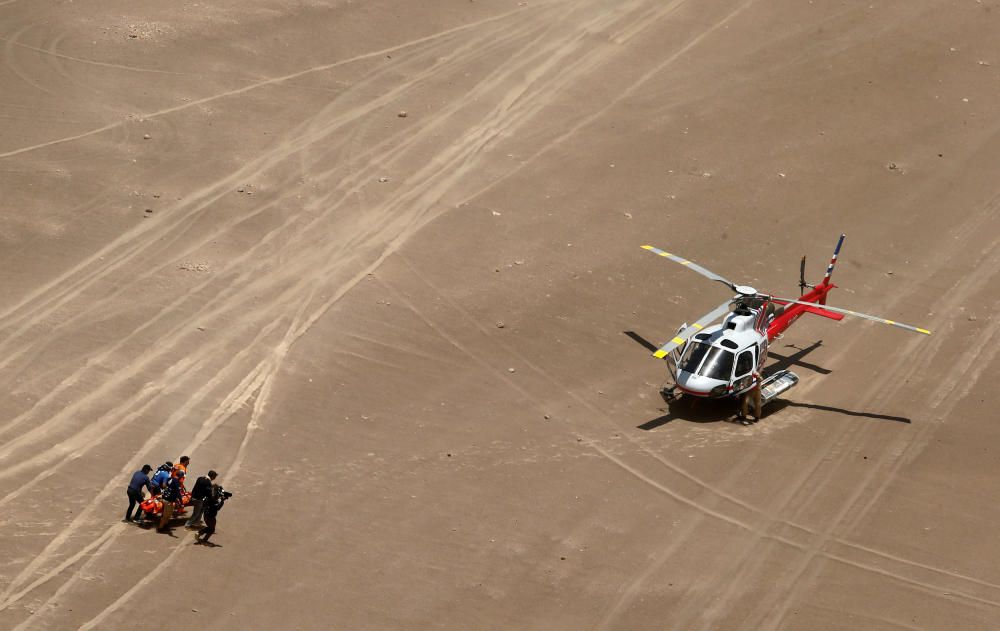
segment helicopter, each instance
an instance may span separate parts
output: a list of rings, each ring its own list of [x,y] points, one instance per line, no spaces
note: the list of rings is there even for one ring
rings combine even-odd
[[[784,298],[763,293],[748,285],[738,285],[689,260],[649,245],[642,248],[677,263],[729,288],[735,295],[690,325],[686,323],[679,327],[675,336],[653,353],[654,357],[666,360],[674,385],[662,390],[663,397],[670,400],[682,394],[703,398],[720,399],[739,397],[755,386],[755,373],[762,376],[769,345],[804,314],[808,313],[839,321],[847,315],[885,324],[920,334],[931,335],[929,330],[905,324],[892,320],[826,305],[828,292],[838,286],[831,282],[831,277],[846,235],[841,234],[823,279],[818,285],[805,283],[805,256],[800,260],[799,299]],[[761,407],[798,384],[800,378],[790,370],[781,370],[760,380]],[[721,317],[723,322],[713,325]]]

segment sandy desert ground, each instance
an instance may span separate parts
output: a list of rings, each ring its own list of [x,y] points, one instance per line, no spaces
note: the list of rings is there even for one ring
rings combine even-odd
[[[1000,333],[1000,3],[996,0],[433,0],[130,0],[0,0],[0,627],[5,629],[132,628],[167,619],[175,629],[1000,629],[1000,426],[997,422]],[[773,348],[773,367],[792,367],[803,380],[755,426],[726,423],[730,407],[665,403],[658,393],[668,374],[638,340],[662,341],[725,298],[723,288],[639,249],[651,242],[764,291],[794,293],[802,253],[817,280],[841,231],[847,233],[830,304],[929,327],[929,338],[867,322],[802,318]],[[187,453],[197,476],[214,467],[234,496],[219,516],[218,548],[199,546],[183,528],[168,536],[121,523],[130,472]]]

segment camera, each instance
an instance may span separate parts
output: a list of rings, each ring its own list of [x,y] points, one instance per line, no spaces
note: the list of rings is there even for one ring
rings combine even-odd
[[[219,493],[224,499],[228,499],[232,497],[234,493],[227,491],[223,490]]]

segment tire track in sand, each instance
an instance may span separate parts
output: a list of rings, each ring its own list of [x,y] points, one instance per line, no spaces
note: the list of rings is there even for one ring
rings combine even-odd
[[[187,225],[199,211],[204,211],[224,194],[243,181],[255,177],[295,153],[304,143],[321,141],[325,138],[315,129],[306,134],[302,132],[310,126],[308,122],[302,123],[290,139],[256,158],[229,176],[216,180],[189,194],[182,204],[177,204],[173,210],[186,212],[169,212],[167,221],[157,225],[141,224],[102,248],[87,259],[0,313],[3,329],[10,328],[12,316],[28,306],[36,307],[14,318],[13,322],[28,322],[42,318],[66,304],[68,298],[76,297],[95,282],[93,276],[81,279],[74,277],[90,265],[107,270],[131,261],[124,254],[106,261],[119,249],[131,245],[126,254],[131,255],[141,252],[161,237],[164,230]],[[391,91],[374,101],[348,109],[327,121],[327,133],[333,133],[345,125],[389,102],[404,90],[432,77],[444,67],[448,67],[474,48],[474,42],[467,42],[463,46],[453,47],[427,70],[415,74]],[[38,310],[39,303],[46,305],[58,300],[45,314]],[[337,106],[337,101],[321,110],[317,116],[331,113],[331,109]],[[429,50],[418,61],[434,57],[434,50]],[[7,337],[17,337],[26,329],[22,328],[10,333]],[[63,294],[55,290],[61,285],[65,287]],[[132,244],[138,237],[145,237],[144,241]]]
[[[18,447],[25,439],[30,438],[30,436],[23,436],[18,439],[18,441],[13,443],[6,446],[8,450]],[[44,436],[44,428],[36,427],[33,431],[35,435]],[[58,388],[57,391],[53,392],[52,395],[58,394]],[[50,395],[49,399],[53,399],[55,397]],[[49,419],[53,422],[58,419]],[[459,53],[460,51],[462,49],[459,49]],[[115,348],[111,350],[116,350]],[[51,425],[51,422],[48,423]]]
[[[541,2],[535,5],[522,7],[481,20],[438,32],[389,47],[334,62],[314,66],[300,71],[256,82],[252,84],[142,115],[140,117],[148,120],[224,98],[238,95],[262,87],[284,82],[316,72],[325,71],[356,62],[379,57],[443,37],[475,28],[479,26],[501,20],[520,12],[528,12],[538,7],[545,6],[547,2]],[[88,131],[0,153],[0,158],[11,157],[25,153],[81,139],[108,131],[124,124],[126,121],[117,121]],[[557,0],[562,3],[567,0]]]
[[[735,560],[730,566],[719,570],[720,575],[728,576],[727,587],[721,592],[714,591],[703,599],[693,599],[683,611],[680,623],[693,625],[700,621],[707,628],[725,611],[721,608],[733,602],[737,595],[745,592],[745,586],[753,582],[768,559],[756,541],[750,540],[735,553],[724,555],[727,560]],[[825,485],[830,484],[837,471],[836,466],[829,465],[824,473],[821,469],[835,443],[839,452],[849,452],[868,436],[863,425],[849,425],[835,435],[818,454],[807,474],[796,479],[793,493],[785,493],[778,513],[788,509],[808,483],[811,493],[797,502],[798,509],[795,514],[799,515],[820,496]],[[921,368],[917,363],[896,362],[893,369],[884,370],[859,399],[865,404],[889,396],[906,385],[906,380]],[[918,351],[932,353],[949,339],[940,329],[932,339],[912,338],[899,352],[902,357]],[[833,526],[828,524],[808,545],[805,558],[830,558],[846,562],[850,561],[822,548],[829,536]],[[939,595],[941,586],[867,564],[863,564],[872,572],[891,575],[894,579],[913,584],[934,595]],[[975,219],[955,229],[955,239],[948,240],[959,248],[982,228],[980,218]],[[940,568],[934,568],[906,559],[898,559],[899,563],[911,569],[929,570],[941,578],[954,578],[956,573]],[[873,469],[861,482],[844,509],[848,510],[861,492],[874,481],[878,469]],[[916,441],[935,426],[923,423],[910,435],[903,437],[904,441]],[[921,289],[917,285],[897,294],[891,305],[904,302]],[[855,338],[836,354],[835,359],[850,354],[863,339]],[[951,257],[951,250],[938,252],[931,263],[932,268],[940,265]],[[968,587],[983,586],[983,581],[970,577],[959,575]],[[848,549],[869,553],[871,548],[841,541]],[[956,590],[968,599],[981,600],[973,594]],[[764,624],[765,620],[751,617],[748,622]],[[984,583],[994,592],[1000,589],[999,585]],[[986,599],[987,604],[997,606],[997,601]],[[943,313],[947,311],[934,307],[934,312]],[[878,553],[877,557],[884,558],[886,553]]]
[[[16,62],[15,48],[21,36],[32,27],[28,25],[22,28],[18,31],[9,39],[4,39],[4,52],[3,57],[4,65],[17,77],[23,82],[35,89],[51,96],[56,96],[54,92],[30,77],[28,72],[24,71]],[[4,157],[1,153],[0,157]]]
[[[253,433],[256,428],[282,361],[294,340],[289,341],[289,334],[301,329],[301,322],[306,308],[315,297],[315,293],[310,293],[302,301],[281,343],[277,345],[271,358],[260,363],[250,372],[233,392],[236,396],[232,396],[216,411],[220,412],[203,425],[200,431],[181,452],[196,454],[196,448],[223,423],[241,410],[250,400],[254,401],[249,420],[244,431],[244,436],[233,460],[227,470],[227,479],[232,480],[236,478],[246,454],[246,448]],[[185,548],[191,533],[185,533],[178,545],[151,571],[146,573],[128,590],[81,628],[90,628],[115,611],[135,593],[148,584],[174,560]],[[63,594],[67,593],[81,577],[82,572],[89,566],[95,563],[121,533],[125,532],[125,528],[108,530],[107,537],[102,536],[98,541],[104,541],[83,567],[72,575],[36,612],[17,628],[27,628],[27,624],[37,622],[36,618]],[[65,564],[45,576],[50,579],[67,566]],[[22,591],[18,597],[28,592],[30,588]],[[0,609],[7,606],[6,601]]]
[[[822,539],[813,546],[787,579],[778,583],[775,589],[783,591],[779,599],[764,611],[761,628],[777,629],[807,587],[813,585],[823,566],[817,562],[816,551],[828,542],[852,546],[844,537],[854,530],[874,507],[903,465],[915,458],[929,442],[933,434],[942,426],[938,423],[925,423],[920,426],[914,436],[892,449],[888,467],[881,463],[868,474],[861,485],[838,512],[822,534]],[[963,277],[952,290],[941,295],[934,305],[933,312],[947,314],[949,304],[961,303],[982,290],[991,282],[996,274],[968,274]],[[950,250],[959,249],[968,250],[970,237],[988,233],[984,227],[990,224],[997,205],[995,202],[965,225],[965,239],[951,240],[954,244]],[[951,390],[958,377],[953,374],[937,386],[930,394],[931,401],[939,411],[939,416],[946,416],[962,400],[954,396],[942,407],[943,394]],[[987,270],[1000,270],[1000,251],[994,238],[979,254],[972,269]],[[964,371],[961,375],[972,379],[965,386],[971,389],[982,370],[997,354],[997,347],[980,346],[984,361],[981,366]],[[1000,603],[990,599],[976,598],[961,592],[954,592],[958,596],[1000,608]],[[923,351],[929,356],[935,356],[937,351],[949,338],[943,334],[933,347]],[[912,362],[904,372],[906,377],[911,377],[924,367],[918,362]],[[1000,586],[973,578],[974,584],[1000,590]],[[870,486],[878,480],[867,502],[859,504]],[[946,573],[970,583],[970,578],[955,572]],[[885,554],[879,556],[899,562],[900,556]],[[993,336],[997,334],[998,325],[994,322],[988,335]],[[905,382],[901,379],[892,390],[899,390]],[[836,558],[840,562],[854,565],[850,559]],[[935,589],[931,594],[940,597],[942,589]]]
[[[17,41],[22,33],[37,25],[33,23],[27,26],[11,38],[0,36],[0,41],[47,56],[59,59],[87,65],[127,71],[157,74],[188,76],[205,76],[200,74],[146,68],[100,61],[76,57],[58,52],[57,46],[64,36],[59,37],[47,48],[37,47]]]
[[[39,346],[51,343],[50,335],[18,350],[9,349],[9,344],[20,340],[21,334],[34,325],[34,321],[48,317],[58,310],[67,308],[68,303],[117,268],[137,266],[134,257],[146,254],[150,244],[155,245],[157,252],[178,252],[169,261],[152,267],[143,265],[144,271],[138,275],[129,275],[129,281],[120,284],[100,302],[93,302],[83,308],[73,310],[74,315],[53,327],[53,333],[80,321],[84,322],[106,312],[106,303],[110,303],[122,295],[175,265],[174,258],[181,259],[196,252],[241,224],[251,221],[271,206],[262,206],[248,215],[242,215],[231,221],[220,222],[217,228],[206,233],[203,237],[192,239],[186,248],[177,250],[177,242],[186,232],[191,215],[210,208],[211,204],[230,190],[231,181],[250,176],[241,171],[238,175],[228,178],[215,194],[169,225],[167,229],[172,229],[179,224],[178,233],[170,238],[165,238],[162,230],[154,233],[126,253],[133,258],[120,257],[106,264],[104,268],[81,280],[67,283],[66,293],[50,292],[50,299],[59,301],[48,305],[44,313],[36,311],[24,313],[22,319],[27,323],[0,344],[3,358],[0,362],[0,369],[5,368],[20,358],[29,356]],[[393,152],[400,152],[428,134],[423,130],[394,145],[392,139],[382,144],[368,156],[372,169],[389,159]],[[327,202],[341,192],[340,187],[350,186],[350,190],[342,191],[345,197],[360,190],[361,183],[356,177],[353,183],[346,177],[329,193],[312,204],[315,208]],[[223,269],[222,274],[235,268],[241,269],[252,255],[270,240],[266,238]],[[196,294],[213,280],[207,280],[192,289],[190,293]],[[341,207],[338,203],[318,219],[327,217]],[[465,48],[460,46],[452,51],[461,57]],[[323,142],[323,136],[312,138],[313,144]],[[309,224],[309,229],[317,227],[318,223],[314,221]],[[442,119],[448,112],[440,114]]]
[[[46,427],[35,427],[28,435],[24,435],[13,441],[7,447],[7,453],[22,446],[25,441],[37,436],[44,438]],[[84,431],[89,435],[95,435],[109,430],[101,423],[89,425]],[[444,163],[439,169],[439,173],[451,173],[456,164]],[[62,455],[59,451],[51,450],[47,454],[49,461]],[[89,397],[92,401],[104,395],[104,391],[95,391]],[[77,446],[82,442],[80,436],[76,436],[70,441],[70,445]],[[395,206],[405,207],[409,205],[410,200],[403,198]],[[390,206],[388,216],[398,217],[397,208]],[[60,412],[65,416],[75,412],[78,408],[64,409]],[[433,173],[427,174],[426,180],[432,182],[439,178]],[[50,425],[55,424],[62,420],[61,418],[52,418],[45,422]],[[36,455],[31,464],[37,466],[44,464]],[[426,178],[423,174],[418,173],[413,179],[420,182]],[[17,472],[20,468],[11,468],[9,471],[0,475],[11,475]],[[466,158],[460,152],[454,161],[465,162]],[[451,176],[452,180],[462,177],[462,171],[458,171]],[[554,65],[558,63],[559,58],[555,57],[550,63]],[[519,93],[515,92],[511,98],[518,98]],[[413,189],[419,194],[419,186]],[[472,145],[473,153],[476,149],[476,145]],[[541,54],[546,55],[544,49]],[[384,230],[381,226],[377,230]]]
[[[400,242],[402,240],[398,239],[397,239],[396,243]],[[461,156],[460,155],[460,157],[461,157]],[[446,164],[446,166],[447,166],[447,165]]]
[[[676,484],[669,485],[661,482],[658,476],[651,476],[622,457],[609,452],[596,439],[588,439],[585,443],[631,475],[675,500],[696,510],[704,516],[711,517],[756,534],[761,538],[806,551],[806,544],[783,535],[768,527],[770,515],[764,510],[751,506],[692,475],[651,451],[626,434],[625,436],[635,447],[671,470],[723,500],[730,501],[750,511],[754,517],[764,518],[764,525],[758,526],[751,520],[736,518],[728,511],[714,508],[702,500],[693,499],[673,489]],[[534,395],[508,377],[503,369],[479,358],[486,357],[501,357],[505,354],[515,357],[517,364],[531,368],[536,376],[556,387],[558,391],[566,392],[573,400],[591,411],[593,417],[607,422],[607,416],[589,402],[575,394],[565,385],[502,342],[493,341],[488,331],[460,306],[449,299],[403,257],[399,257],[410,268],[411,272],[478,330],[485,340],[491,340],[492,349],[487,351],[469,349],[441,327],[437,326],[394,289],[394,300],[406,305],[422,320],[457,349],[472,357],[524,397],[534,402],[540,413],[552,405],[551,396]],[[685,544],[685,533],[673,537],[665,552],[658,554],[658,562],[654,563],[625,590],[602,621],[601,626],[610,626],[625,606],[637,595],[642,583],[658,570],[670,555]],[[823,552],[826,557],[929,590],[941,590],[938,583],[924,581],[877,567],[878,561],[858,562],[846,559],[831,552]],[[900,563],[911,568],[921,568],[939,575],[945,575],[997,589],[998,586],[905,559],[898,559]],[[970,600],[993,606],[1000,606],[1000,602],[953,589],[954,593]],[[812,535],[814,531],[793,522],[781,521],[782,525]],[[701,524],[689,519],[685,531],[689,534],[698,530]],[[846,543],[850,548],[868,552],[865,548]],[[884,557],[885,553],[871,550],[873,556]],[[731,474],[727,479],[738,479],[737,472]]]
[[[100,490],[86,506],[22,571],[18,573],[0,596],[0,611],[4,610],[16,601],[13,595],[17,592],[19,598],[28,593],[24,591],[18,592],[18,588],[26,582],[47,562],[57,557],[63,544],[89,522],[92,516],[100,509],[104,508],[103,504],[113,491],[120,490],[120,479],[128,475],[133,463],[127,462],[120,471],[110,477],[104,488]],[[189,415],[199,399],[212,391],[224,379],[220,375],[215,382],[209,381],[184,404],[169,416],[145,442],[137,452],[147,453],[167,435],[181,420]],[[253,394],[248,391],[248,384],[252,385],[259,370],[255,369],[248,374],[216,408],[216,412],[208,416],[207,422],[214,422],[214,416],[226,411],[233,411],[240,406]],[[253,343],[233,357],[229,365],[237,365],[253,351]],[[59,573],[51,571],[42,575],[47,581]],[[275,320],[270,328],[277,328],[281,320]]]
[[[33,406],[32,410],[40,406],[55,400],[64,388],[74,384],[83,372],[78,370],[75,374],[61,384]],[[114,346],[106,350],[102,355],[90,359],[86,367],[98,365],[108,357],[112,355],[131,340],[131,336],[127,336]],[[92,283],[100,281],[104,276],[94,274],[87,282],[74,284],[69,289],[72,293],[70,298],[75,298],[77,294],[85,290]],[[92,305],[92,309],[80,311],[75,318],[86,320],[87,317],[91,317],[91,312],[100,312],[104,307],[102,303]],[[250,258],[252,251],[243,255],[240,259],[228,266],[229,270],[235,268],[239,269],[244,267]],[[165,264],[150,274],[143,275],[135,280],[128,286],[139,285],[157,271],[170,267],[174,263],[170,262]],[[0,432],[9,431],[28,418],[27,413],[16,418],[5,426]],[[153,327],[161,317],[166,316],[167,312],[161,312],[154,321],[148,321],[135,333],[140,333]],[[9,451],[31,436],[21,435],[14,443],[10,443],[4,446]],[[0,367],[18,357],[18,353],[8,353]],[[243,274],[244,278],[253,276],[257,274],[257,269],[250,269]],[[44,428],[36,426],[31,432],[42,436]],[[183,296],[171,306],[181,306],[188,296]],[[50,308],[53,310],[64,307],[67,303],[68,299]],[[299,232],[303,233],[315,227],[316,221]],[[229,180],[233,180],[245,176],[241,172],[238,176],[227,178],[227,185]],[[112,298],[117,298],[125,289],[112,293]],[[213,238],[218,238],[218,234],[211,234],[206,237],[206,242]],[[166,335],[168,339],[178,332],[178,328]],[[143,244],[139,243],[135,248],[140,253],[143,249]],[[270,239],[266,237],[260,245],[266,245]],[[199,209],[207,207],[207,203],[200,205]],[[380,157],[374,157],[372,161],[377,162]],[[157,357],[149,357],[150,361]],[[272,232],[268,237],[275,236]],[[456,52],[461,53],[461,47]],[[39,317],[36,313],[33,318]],[[228,190],[228,186],[222,188]],[[183,323],[179,328],[184,327]]]

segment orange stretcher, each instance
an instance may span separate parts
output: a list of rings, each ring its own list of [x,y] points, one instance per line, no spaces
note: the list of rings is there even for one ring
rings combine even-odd
[[[148,514],[158,516],[162,515],[163,509],[163,501],[160,495],[147,497],[140,505],[141,510]],[[177,506],[174,515],[177,516],[184,514],[186,506],[190,505],[191,497],[190,492],[182,491],[181,496],[181,501],[180,506]]]

